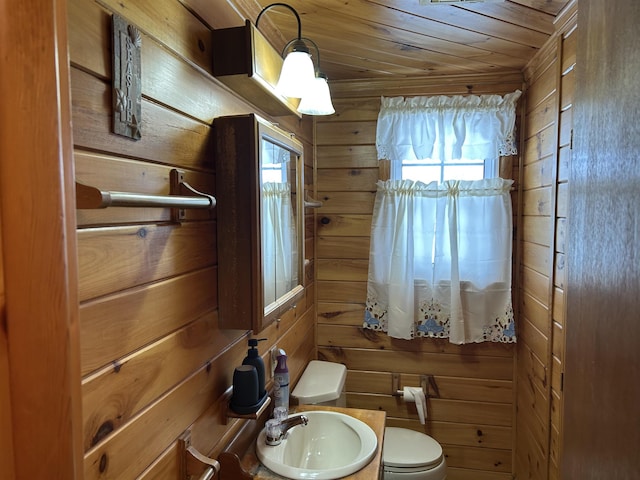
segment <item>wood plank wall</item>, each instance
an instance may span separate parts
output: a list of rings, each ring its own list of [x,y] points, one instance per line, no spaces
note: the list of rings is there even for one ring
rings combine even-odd
[[[573,91],[575,82],[576,22],[577,8],[575,2],[558,19],[556,33],[525,69],[526,82],[523,151],[522,203],[520,225],[520,315],[518,327],[519,339],[517,349],[517,379],[516,454],[515,471],[518,479],[559,480],[560,450],[562,430],[562,384],[565,314],[565,256],[568,247],[565,243],[565,229],[567,214],[568,171],[571,153]]]
[[[246,331],[218,329],[217,284],[225,280],[217,275],[216,215],[191,210],[182,224],[171,224],[169,209],[131,208],[78,211],[78,249],[85,479],[178,479],[177,438],[190,427],[193,445],[204,454],[217,455],[244,420],[231,420],[227,426],[224,414],[233,372],[246,353]],[[170,168],[184,169],[186,180],[197,189],[215,194],[215,167],[211,123],[218,116],[253,112],[267,116],[220,84],[211,75],[212,29],[177,0],[69,0],[68,20],[72,69],[71,74],[76,179],[103,189],[167,195]],[[142,139],[137,142],[111,134],[111,89],[110,24],[114,11],[134,24],[142,31]],[[259,346],[262,356],[275,344],[288,352],[294,383],[309,359],[315,358],[314,285],[309,281],[305,301],[259,335],[269,339]],[[313,185],[313,122],[289,116],[275,119],[281,127],[294,132],[304,143],[306,184]],[[307,256],[311,261],[306,277],[313,279],[313,248],[308,248]],[[219,19],[234,18],[226,9],[221,1]],[[313,213],[307,212],[307,223],[313,240]]]
[[[378,409],[387,411],[387,425],[405,427],[430,434],[443,445],[449,467],[449,480],[506,480],[512,478],[514,347],[491,343],[460,346],[433,339],[399,340],[362,328],[366,288],[371,221],[377,180],[385,175],[378,163],[375,145],[375,131],[381,96],[406,96],[469,93],[493,93],[502,94],[522,88],[522,75],[518,71],[512,75],[413,79],[405,81],[336,82],[331,84],[336,115],[316,119],[318,199],[324,203],[318,210],[316,228],[318,358],[344,363],[348,369],[346,389],[348,407]],[[401,386],[419,386],[419,374],[434,375],[441,396],[428,400],[429,418],[426,427],[419,424],[415,406],[392,396],[392,373],[399,373]],[[516,157],[513,167],[517,180],[518,162]]]

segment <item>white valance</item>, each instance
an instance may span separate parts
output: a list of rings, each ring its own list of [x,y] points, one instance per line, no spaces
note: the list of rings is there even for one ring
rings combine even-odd
[[[522,92],[518,90],[503,97],[498,95],[441,96],[405,98],[401,97],[382,98],[378,119],[376,144],[379,158],[394,161],[432,159],[444,162],[461,159],[487,159],[516,154],[515,135],[515,105]]]

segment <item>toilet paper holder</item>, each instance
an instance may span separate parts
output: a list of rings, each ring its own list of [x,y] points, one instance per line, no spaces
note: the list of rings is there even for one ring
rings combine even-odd
[[[426,398],[440,398],[439,390],[437,384],[433,375],[420,375],[420,387],[424,393]],[[404,393],[400,386],[400,373],[392,373],[392,396],[402,397]]]

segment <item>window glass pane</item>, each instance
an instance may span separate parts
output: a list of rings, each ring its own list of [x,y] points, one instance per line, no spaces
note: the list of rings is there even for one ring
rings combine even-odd
[[[281,183],[285,181],[285,178],[283,178],[283,164],[271,164],[267,165],[264,165],[261,171],[263,184],[269,182]]]
[[[484,164],[484,161],[481,159],[472,159],[463,158],[459,159],[455,159],[447,160],[446,163],[447,165],[456,164]]]
[[[444,180],[478,180],[484,178],[484,164],[478,165],[463,165],[459,166],[451,165],[444,166]]]
[[[402,172],[402,179],[407,179],[415,181],[420,181],[425,183],[429,183],[433,181],[440,182],[440,177],[441,169],[440,165],[434,166],[428,166],[424,165],[420,166],[411,166],[403,165]]]
[[[441,162],[437,160],[427,159],[420,159],[418,160],[403,160],[403,165],[441,165]]]
[[[485,178],[485,172],[488,179],[496,175],[491,171],[491,167],[495,162],[487,162],[488,166],[483,160],[469,160],[469,159],[449,161],[444,164],[430,159],[423,159],[421,160],[405,160],[400,163],[393,163],[391,171],[392,179],[404,179],[429,183],[433,181],[440,182],[447,180],[476,180]]]

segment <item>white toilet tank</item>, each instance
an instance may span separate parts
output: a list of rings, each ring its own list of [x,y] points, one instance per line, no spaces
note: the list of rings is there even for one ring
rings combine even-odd
[[[292,393],[292,396],[298,404],[308,404],[346,407],[346,398],[344,392],[344,388],[347,371],[346,367],[342,364],[324,361],[312,360],[307,366]]]

